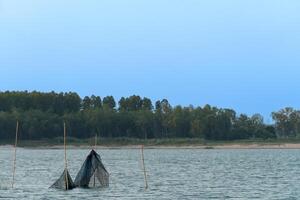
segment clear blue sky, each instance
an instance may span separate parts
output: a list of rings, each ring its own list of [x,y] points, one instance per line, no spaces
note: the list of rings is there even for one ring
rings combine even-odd
[[[0,0],[0,90],[77,91],[81,96],[95,94],[102,96],[112,95],[117,98],[134,94],[150,97],[153,101],[159,99],[166,98],[174,105],[203,105],[207,103],[218,106],[233,108],[240,112],[251,114],[261,112],[268,120],[270,112],[286,106],[300,107],[300,1],[296,0],[283,1],[273,0],[211,0],[207,1],[193,0],[128,0],[92,0],[88,1],[66,0],[25,0]]]

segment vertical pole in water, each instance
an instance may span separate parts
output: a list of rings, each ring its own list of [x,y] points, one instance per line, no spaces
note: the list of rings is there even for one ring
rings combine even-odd
[[[96,152],[97,140],[97,133],[95,136],[95,140],[94,149]],[[95,187],[96,182],[95,184],[96,180],[95,175],[96,171],[95,170],[93,179],[94,183],[93,181],[93,187]]]
[[[65,183],[66,183],[65,187],[67,187],[64,189],[68,190],[69,187],[68,182],[68,177],[67,164],[66,149],[66,125],[64,121],[64,153],[65,169]]]
[[[94,150],[96,150],[97,144],[97,133],[95,136],[94,146]]]
[[[141,156],[143,171],[144,175],[145,189],[149,188],[148,187],[147,177],[145,165],[144,158],[144,145],[142,145],[141,148]]]
[[[14,150],[13,165],[13,171],[12,184],[12,188],[14,188],[15,175],[16,167],[16,155],[17,149],[18,133],[19,123],[17,120],[16,126],[16,130],[15,141]]]

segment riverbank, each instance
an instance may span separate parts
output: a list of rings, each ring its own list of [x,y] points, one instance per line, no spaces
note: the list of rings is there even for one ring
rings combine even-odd
[[[144,145],[146,149],[147,148],[152,148],[171,149],[175,148],[188,149],[300,149],[300,139],[289,139],[255,140],[246,140],[224,141],[209,141],[201,139],[178,138],[164,139],[147,139],[147,140],[127,138],[102,138],[97,141],[97,148],[140,148],[140,145]],[[31,148],[49,148],[56,149],[63,148],[63,138],[55,138],[53,139],[31,140],[19,140],[18,147]],[[68,138],[68,148],[92,148],[95,144],[95,139],[93,138],[86,139]],[[3,147],[12,145],[14,141],[0,141],[0,145]]]

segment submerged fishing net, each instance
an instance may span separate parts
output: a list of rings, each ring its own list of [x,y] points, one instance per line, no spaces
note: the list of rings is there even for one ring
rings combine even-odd
[[[92,150],[87,157],[76,177],[74,182],[76,186],[88,188],[89,187],[108,187],[109,185],[109,174],[102,163],[100,155],[98,154],[93,150]]]
[[[65,169],[60,177],[50,188],[54,188],[59,189],[68,190],[72,189],[76,187],[67,169]]]

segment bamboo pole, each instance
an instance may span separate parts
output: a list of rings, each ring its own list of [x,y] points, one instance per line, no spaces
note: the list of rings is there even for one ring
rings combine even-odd
[[[16,159],[17,147],[18,135],[19,123],[17,120],[16,127],[16,131],[15,140],[14,151],[13,164],[13,168],[12,183],[12,188],[14,188],[15,175],[16,167]]]
[[[146,171],[144,159],[144,145],[142,145],[141,148],[141,157],[143,170],[144,176],[145,189],[148,189],[148,184]]]
[[[95,136],[95,140],[94,143],[95,141],[94,146],[94,150],[96,150],[97,144],[97,133]]]
[[[66,186],[65,184],[66,188],[64,189],[68,190],[69,188],[68,177],[67,162],[66,147],[66,125],[64,121],[64,154],[65,170],[65,178]]]
[[[96,133],[95,138],[94,149],[96,152],[97,142],[97,135]],[[96,183],[96,179],[95,175],[96,171],[94,172],[93,183],[93,187],[95,187]]]

